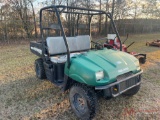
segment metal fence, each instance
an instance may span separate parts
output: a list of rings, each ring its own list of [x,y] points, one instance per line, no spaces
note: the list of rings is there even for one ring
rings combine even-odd
[[[135,19],[137,20],[131,19],[127,19],[129,20],[122,20],[116,21],[117,27],[121,35],[124,35],[128,33],[133,34],[138,34],[149,33],[160,32],[160,20],[158,19]]]

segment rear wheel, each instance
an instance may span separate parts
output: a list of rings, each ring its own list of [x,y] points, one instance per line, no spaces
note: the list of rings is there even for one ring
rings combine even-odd
[[[46,78],[45,71],[43,64],[43,61],[40,57],[39,59],[35,60],[35,68],[36,76],[40,79],[45,79]]]
[[[137,94],[140,88],[140,85],[139,85],[137,86],[136,86],[123,93],[123,95],[128,96],[132,96],[136,94],[136,92]]]
[[[72,86],[70,90],[69,97],[70,102],[71,106],[72,109],[78,118],[83,120],[87,120],[91,119],[95,116],[97,109],[97,97],[94,91],[90,88],[84,85],[78,84],[76,84]]]

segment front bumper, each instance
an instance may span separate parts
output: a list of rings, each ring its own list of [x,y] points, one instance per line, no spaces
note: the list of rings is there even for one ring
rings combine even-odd
[[[103,90],[108,92],[106,93],[108,93],[113,97],[119,96],[121,94],[132,88],[141,84],[140,77],[140,76],[143,72],[143,70],[141,70],[141,71],[135,74],[131,75],[116,82],[112,83],[108,85],[103,86],[99,86],[95,87],[95,90]],[[138,78],[140,79],[137,79]]]

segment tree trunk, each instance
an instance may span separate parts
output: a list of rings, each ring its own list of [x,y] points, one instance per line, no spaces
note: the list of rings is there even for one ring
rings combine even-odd
[[[99,33],[101,33],[101,23],[102,19],[101,21],[102,18],[100,14],[99,21]],[[99,5],[101,11],[101,0],[100,1],[100,7]]]
[[[115,0],[113,0],[112,5],[112,10],[111,15],[112,13],[112,19],[114,15],[115,4]],[[109,31],[111,33],[113,33],[112,26],[112,24],[110,20]]]
[[[103,33],[106,35],[107,32],[108,35],[108,27],[107,29],[108,25],[108,16],[106,16],[105,25],[105,31],[106,33]],[[109,0],[106,0],[106,12],[110,11],[109,10],[109,5],[108,4]]]
[[[4,33],[4,40],[8,42],[9,44],[8,37],[7,29],[7,25],[6,14],[4,17],[5,26]]]
[[[35,38],[37,38],[37,29],[36,18],[34,9],[33,4],[31,1],[29,1],[31,5],[32,9],[34,22],[35,34]]]

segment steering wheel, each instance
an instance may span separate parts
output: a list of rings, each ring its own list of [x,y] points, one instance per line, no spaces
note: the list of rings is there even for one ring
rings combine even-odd
[[[104,47],[101,43],[92,41],[90,41],[96,45],[94,46],[96,50],[97,49],[103,49]]]

